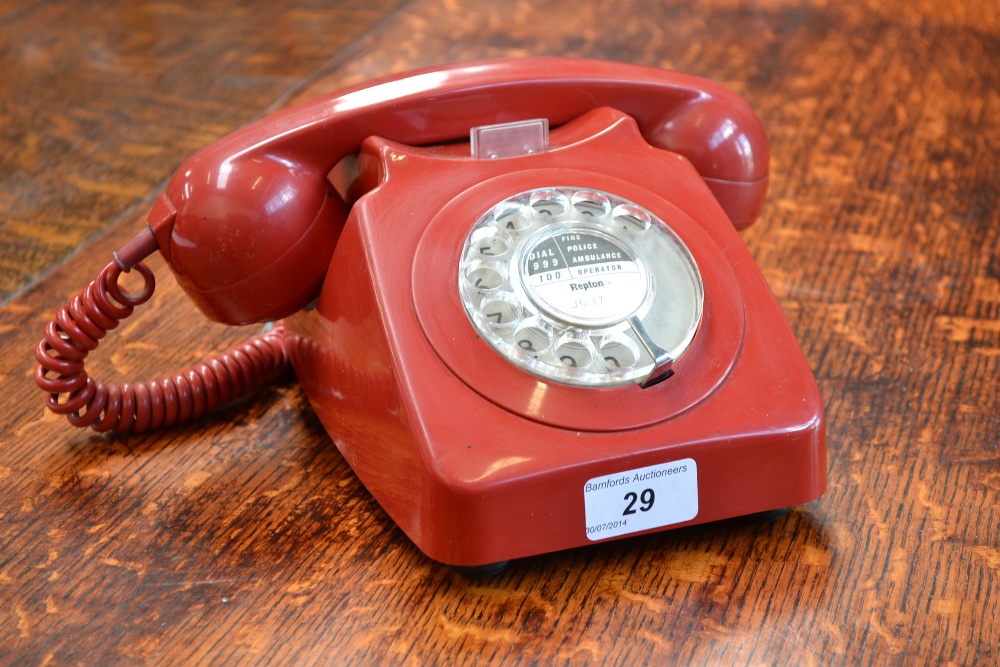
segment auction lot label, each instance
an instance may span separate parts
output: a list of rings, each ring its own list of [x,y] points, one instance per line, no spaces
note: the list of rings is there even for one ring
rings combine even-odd
[[[638,469],[629,470],[588,480],[584,486],[586,533],[588,539],[595,541],[687,521],[697,517],[698,510],[697,467],[694,459],[684,459]]]

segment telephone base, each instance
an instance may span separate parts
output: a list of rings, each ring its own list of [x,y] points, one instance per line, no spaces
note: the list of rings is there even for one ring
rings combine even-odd
[[[479,161],[446,147],[419,149],[376,137],[365,142],[357,162],[360,182],[373,184],[352,208],[315,309],[286,320],[286,330],[298,340],[289,354],[308,398],[347,462],[393,520],[429,558],[485,577],[513,559],[748,515],[768,517],[822,496],[826,482],[824,417],[818,387],[779,306],[729,219],[690,161],[647,144],[633,119],[614,109],[598,109],[552,131],[547,152]],[[566,253],[582,262],[609,257],[608,266],[587,266],[564,295],[529,270],[528,258],[562,257],[551,278],[563,280]],[[668,361],[672,377],[648,387],[638,375],[624,383],[607,381],[617,370],[662,369]],[[465,308],[476,289],[486,291],[481,312]],[[596,290],[622,284],[597,303]],[[545,321],[572,310],[560,327]],[[656,342],[669,330],[682,342]],[[622,210],[620,221],[606,211]]]

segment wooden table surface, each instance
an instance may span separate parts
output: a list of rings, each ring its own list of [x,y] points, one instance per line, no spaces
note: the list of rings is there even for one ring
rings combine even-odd
[[[0,664],[222,663],[565,664],[1000,664],[1000,217],[1000,10],[992,0],[944,2],[901,0],[706,0],[541,0],[529,3],[471,0],[309,2],[129,3],[101,10],[81,0],[0,4],[0,331],[3,335],[0,470]],[[362,488],[290,380],[198,423],[142,436],[104,437],[73,429],[43,410],[30,359],[45,322],[135,233],[172,170],[195,149],[276,108],[385,73],[462,59],[529,54],[565,55],[630,61],[686,71],[733,86],[759,111],[772,140],[772,185],[763,219],[743,234],[795,332],[818,379],[828,416],[829,489],[821,499],[768,524],[729,521],[515,561],[498,577],[472,582],[422,556]],[[157,260],[158,294],[95,356],[94,376],[134,380],[177,369],[250,334],[203,322]]]

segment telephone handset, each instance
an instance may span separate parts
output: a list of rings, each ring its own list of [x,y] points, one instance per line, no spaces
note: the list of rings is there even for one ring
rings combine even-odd
[[[782,508],[819,498],[825,487],[824,425],[818,389],[781,311],[735,231],[757,218],[768,187],[768,148],[760,120],[737,94],[703,79],[633,65],[570,59],[525,58],[460,64],[402,74],[340,91],[257,122],[196,153],[178,169],[148,217],[148,225],[50,326],[37,350],[39,382],[52,409],[100,430],[141,430],[197,415],[282,371],[287,356],[326,429],[366,486],[411,539],[430,557],[457,566],[481,566],[605,539]],[[152,292],[152,276],[140,260],[159,249],[181,286],[208,317],[231,325],[283,319],[275,331],[167,381],[106,387],[87,377],[82,362],[102,337]],[[118,275],[134,267],[144,275],[147,287],[134,296],[117,286]]]

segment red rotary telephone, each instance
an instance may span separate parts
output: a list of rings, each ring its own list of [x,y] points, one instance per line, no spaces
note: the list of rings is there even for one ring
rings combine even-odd
[[[817,385],[773,296],[736,232],[758,217],[768,185],[768,147],[760,121],[741,98],[717,84],[685,75],[619,63],[533,58],[476,62],[405,73],[334,93],[255,123],[198,152],[180,167],[148,217],[148,227],[118,253],[93,284],[58,314],[36,351],[39,383],[52,409],[99,430],[137,431],[192,418],[281,372],[288,358],[320,419],[352,468],[391,517],[429,557],[445,563],[488,571],[493,563],[598,541],[784,508],[817,499],[825,489],[824,419]],[[133,385],[101,386],[86,375],[83,359],[153,288],[152,275],[140,260],[159,249],[181,286],[208,317],[231,325],[285,319],[271,332],[171,379]],[[147,280],[142,293],[130,294],[118,287],[119,274],[134,268]]]

